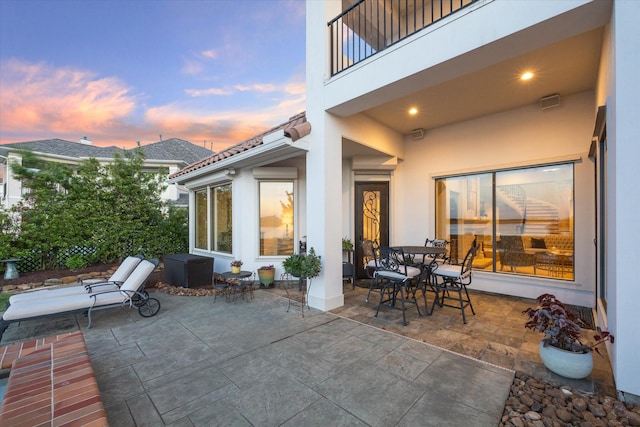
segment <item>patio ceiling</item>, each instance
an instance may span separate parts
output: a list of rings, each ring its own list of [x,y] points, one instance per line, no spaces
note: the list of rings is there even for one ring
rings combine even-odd
[[[427,130],[523,106],[538,104],[541,97],[559,93],[561,98],[568,95],[594,89],[596,84],[603,38],[603,28],[601,27],[510,59],[434,86],[426,87],[408,95],[376,106],[362,112],[375,120],[403,134],[410,134],[413,129],[420,128]],[[532,80],[525,82],[519,81],[520,74],[527,69],[531,69],[536,74]],[[416,116],[409,116],[406,111],[415,106],[419,112]]]

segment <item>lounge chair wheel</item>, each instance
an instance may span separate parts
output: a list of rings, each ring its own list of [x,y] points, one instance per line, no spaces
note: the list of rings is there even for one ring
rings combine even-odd
[[[160,301],[154,298],[148,298],[142,305],[138,306],[139,314],[143,317],[151,317],[155,315],[159,312],[160,308]]]
[[[144,290],[139,293],[134,294],[132,298],[132,302],[136,307],[140,307],[145,304],[146,300],[148,299],[149,295],[147,291]]]

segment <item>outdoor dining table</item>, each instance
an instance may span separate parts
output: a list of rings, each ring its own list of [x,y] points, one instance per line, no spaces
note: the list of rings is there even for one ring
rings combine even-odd
[[[419,264],[421,268],[426,269],[426,279],[427,283],[431,283],[432,270],[438,256],[446,254],[446,248],[431,246],[426,246],[399,246],[398,248],[402,249],[405,254],[414,255],[414,264]],[[424,261],[428,259],[428,264]],[[423,259],[419,260],[420,255]]]
[[[429,246],[399,246],[398,248],[402,249],[405,254],[417,255],[421,255],[424,261],[425,257],[429,255],[432,259],[439,255],[446,254],[446,248],[441,247]],[[421,264],[424,262],[420,262]]]

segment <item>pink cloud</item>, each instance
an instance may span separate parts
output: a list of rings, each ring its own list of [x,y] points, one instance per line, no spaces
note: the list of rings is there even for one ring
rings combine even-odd
[[[86,135],[96,146],[134,147],[139,140],[142,145],[159,141],[161,133],[164,139],[175,137],[185,139],[197,144],[214,142],[214,150],[218,151],[249,138],[285,121],[290,117],[305,109],[304,79],[299,75],[285,84],[246,84],[243,88],[258,92],[270,92],[271,99],[256,105],[253,110],[241,109],[216,109],[196,103],[195,97],[210,95],[232,95],[238,88],[188,89],[186,93],[192,96],[166,105],[147,107],[142,118],[136,114],[143,107],[138,105],[140,95],[132,95],[132,90],[120,80],[114,77],[101,78],[90,72],[65,68],[58,69],[44,64],[30,64],[15,60],[0,63],[0,144],[40,139],[59,138],[75,141]]]
[[[201,54],[202,57],[210,59],[214,59],[218,58],[218,54],[216,50],[210,49],[211,50],[202,51]]]
[[[0,64],[2,96],[0,100],[0,121],[5,132],[35,133],[45,131],[53,134],[75,132],[103,131],[130,114],[136,106],[136,97],[130,94],[130,89],[114,77],[99,78],[88,72],[64,68],[56,69],[43,64],[29,64],[14,60]]]
[[[252,111],[240,110],[219,111],[215,112],[207,110],[193,109],[185,105],[177,103],[148,109],[145,115],[145,121],[147,125],[159,129],[163,129],[163,135],[173,135],[190,141],[194,143],[213,142],[215,151],[219,151],[232,145],[250,138],[284,121],[305,109],[305,94],[303,82],[293,82],[283,86],[284,91],[287,95],[270,107]]]
[[[249,91],[253,91],[262,93],[266,93],[273,92],[279,89],[277,85],[273,84],[268,84],[254,83],[256,84],[244,85],[235,85],[234,87],[239,91],[244,92]]]

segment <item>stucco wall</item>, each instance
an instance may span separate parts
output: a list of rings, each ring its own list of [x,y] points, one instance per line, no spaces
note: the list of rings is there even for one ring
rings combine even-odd
[[[391,223],[390,234],[392,244],[423,244],[425,237],[435,237],[434,175],[498,169],[511,166],[535,165],[558,159],[582,159],[575,163],[575,186],[576,276],[573,282],[543,278],[519,277],[504,274],[478,273],[474,281],[474,288],[495,292],[532,297],[551,290],[569,302],[585,306],[595,306],[594,234],[594,212],[593,163],[587,157],[595,117],[594,108],[594,93],[590,91],[562,98],[558,108],[542,111],[537,104],[429,131],[422,140],[405,139],[404,144],[404,158],[390,176]],[[343,212],[352,212],[352,196],[343,184]],[[358,120],[352,128],[348,119],[340,124],[357,140]],[[343,173],[348,180],[349,168],[343,168]],[[343,231],[350,222],[343,218]]]

